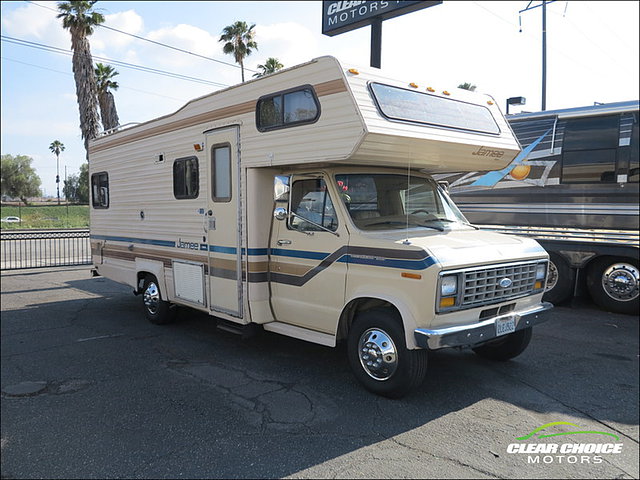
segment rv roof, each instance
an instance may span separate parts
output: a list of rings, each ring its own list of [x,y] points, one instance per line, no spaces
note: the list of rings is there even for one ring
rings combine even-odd
[[[551,116],[557,116],[563,118],[611,114],[639,110],[639,100],[633,101],[617,102],[597,105],[564,109],[550,110],[538,112],[524,113],[515,114],[507,116],[508,121],[532,118],[537,118]]]

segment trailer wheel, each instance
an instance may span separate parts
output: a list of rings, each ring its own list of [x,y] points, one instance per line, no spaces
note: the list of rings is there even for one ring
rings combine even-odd
[[[532,328],[530,327],[503,336],[474,348],[473,351],[481,357],[492,360],[499,361],[507,361],[519,355],[526,349],[530,342],[532,334]]]
[[[558,304],[568,299],[573,293],[575,274],[566,261],[559,255],[553,252],[550,252],[549,270],[546,289],[543,299],[554,304]]]
[[[155,276],[151,275],[146,275],[143,288],[143,304],[145,315],[150,322],[159,325],[164,325],[170,323],[175,319],[176,311],[171,306],[170,302],[161,299],[159,284]]]
[[[637,314],[639,307],[639,292],[640,274],[637,261],[631,259],[619,260],[609,257],[603,257],[590,264],[587,273],[587,286],[593,300],[601,308],[608,311],[627,314]]]
[[[373,309],[360,314],[355,320],[349,332],[347,346],[350,365],[356,377],[365,388],[373,393],[391,398],[399,398],[420,385],[425,377],[427,365],[427,350],[407,350],[403,328],[400,320],[390,309]]]

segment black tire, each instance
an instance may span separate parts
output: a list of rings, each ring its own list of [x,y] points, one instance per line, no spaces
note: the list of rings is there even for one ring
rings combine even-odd
[[[142,292],[142,302],[145,315],[150,322],[157,325],[165,325],[175,321],[176,312],[175,308],[172,308],[170,302],[162,300],[158,281],[154,275],[146,275]]]
[[[627,314],[638,314],[639,306],[638,282],[639,278],[638,261],[634,259],[618,259],[611,257],[604,257],[594,260],[587,268],[587,287],[594,302],[601,308],[611,312]]]
[[[473,348],[474,352],[481,357],[491,360],[498,361],[507,361],[519,355],[526,349],[530,342],[532,335],[532,328],[529,327],[504,336],[486,343],[477,347]]]
[[[547,289],[543,296],[543,300],[547,301],[553,304],[558,304],[568,299],[573,295],[573,291],[575,279],[575,272],[561,256],[553,252],[550,252],[550,259],[549,272],[547,282]]]
[[[350,365],[358,381],[368,390],[376,394],[391,398],[400,398],[422,383],[426,374],[427,364],[427,350],[407,350],[402,321],[394,311],[387,309],[373,309],[359,314],[354,321],[349,332],[347,344],[347,349]],[[374,362],[373,366],[367,367],[365,362]],[[368,347],[370,353],[360,353]],[[380,366],[376,368],[376,362],[380,362]],[[391,344],[387,343],[390,338]]]

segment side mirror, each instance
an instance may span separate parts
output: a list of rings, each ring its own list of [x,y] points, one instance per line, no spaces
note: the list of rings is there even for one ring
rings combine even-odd
[[[274,213],[273,215],[275,219],[281,221],[286,219],[287,217],[287,209],[282,207],[278,207],[274,209]]]

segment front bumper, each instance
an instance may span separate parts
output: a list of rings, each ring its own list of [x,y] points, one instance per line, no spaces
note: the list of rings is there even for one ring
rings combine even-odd
[[[475,345],[496,338],[496,321],[514,317],[516,331],[531,327],[547,320],[546,315],[538,315],[553,308],[552,303],[543,302],[539,305],[523,310],[491,318],[472,325],[456,326],[433,330],[419,328],[413,331],[417,345],[421,348],[427,348],[433,350],[448,347],[457,347]]]

